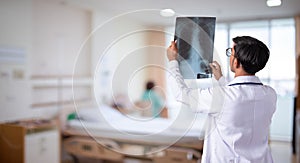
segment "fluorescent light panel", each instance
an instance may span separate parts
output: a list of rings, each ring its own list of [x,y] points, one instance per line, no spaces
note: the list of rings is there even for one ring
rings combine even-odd
[[[175,11],[171,9],[164,9],[160,11],[160,15],[164,17],[171,17],[175,15]]]
[[[280,6],[281,4],[281,0],[268,0],[266,1],[267,5],[267,6],[271,7]]]

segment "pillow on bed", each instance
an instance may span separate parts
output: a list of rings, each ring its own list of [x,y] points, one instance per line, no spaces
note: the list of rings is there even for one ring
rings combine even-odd
[[[80,109],[77,113],[79,119],[82,120],[90,122],[102,122],[108,120],[113,120],[117,119],[121,116],[123,116],[122,113],[121,113],[113,108],[105,105],[102,106],[98,108],[86,108]]]

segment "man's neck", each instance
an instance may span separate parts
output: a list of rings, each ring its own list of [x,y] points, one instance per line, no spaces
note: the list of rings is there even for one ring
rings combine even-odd
[[[255,74],[254,75],[252,74],[247,73],[244,71],[237,71],[236,73],[235,71],[235,76],[233,77],[246,76],[254,76]]]

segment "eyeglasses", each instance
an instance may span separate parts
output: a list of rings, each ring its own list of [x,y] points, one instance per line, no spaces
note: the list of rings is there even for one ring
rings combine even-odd
[[[226,56],[230,57],[232,53],[232,48],[227,48],[226,51]]]

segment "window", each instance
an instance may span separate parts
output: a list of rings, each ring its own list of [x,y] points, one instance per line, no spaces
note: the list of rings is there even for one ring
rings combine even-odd
[[[222,68],[224,77],[225,76],[228,76],[229,72],[228,65],[229,67],[229,61],[227,55],[226,57],[225,48],[226,50],[229,46],[228,35],[228,26],[224,24],[217,24],[216,27],[214,43],[215,52],[214,55],[214,60],[217,60],[220,64]]]
[[[293,19],[280,19],[278,20],[273,20],[270,22],[271,26],[270,33],[271,37],[270,44],[270,49],[271,53],[270,60],[270,72],[269,76],[271,83],[276,90],[279,95],[284,96],[294,96],[295,84],[295,77],[296,73],[295,62],[296,57],[295,54],[295,28]]]
[[[234,23],[230,25],[230,38],[233,38],[237,36],[250,36],[258,39],[263,42],[268,46],[269,46],[269,34],[268,21],[252,21],[250,22],[246,22]],[[267,65],[264,69],[257,74],[260,77],[264,78],[268,78],[268,67]],[[233,76],[230,77],[233,78]]]

